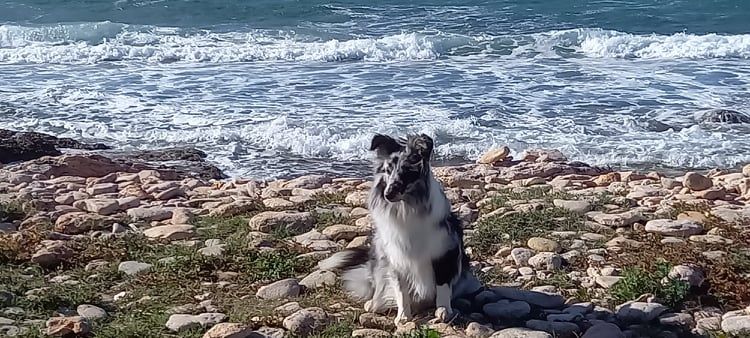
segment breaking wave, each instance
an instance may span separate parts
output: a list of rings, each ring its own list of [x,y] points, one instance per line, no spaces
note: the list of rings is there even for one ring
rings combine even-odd
[[[750,58],[750,34],[734,35],[705,34],[699,35],[681,33],[670,35],[638,35],[596,28],[561,30],[522,35],[493,36],[489,35],[469,36],[456,34],[434,33],[427,34],[415,32],[367,38],[338,39],[297,35],[293,32],[250,31],[246,32],[218,32],[151,26],[139,26],[108,22],[32,26],[0,25],[0,63],[36,63],[85,64],[116,61],[132,61],[154,63],[189,62],[211,62],[215,63],[277,61],[298,62],[348,62],[355,61],[376,62],[433,60],[441,58],[466,56],[565,57],[571,54],[593,58],[697,59],[716,58]]]

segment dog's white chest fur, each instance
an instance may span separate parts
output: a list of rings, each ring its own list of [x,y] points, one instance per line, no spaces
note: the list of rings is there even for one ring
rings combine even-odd
[[[407,279],[415,296],[420,299],[429,299],[435,296],[435,280],[432,262],[443,255],[454,243],[447,229],[441,225],[446,211],[442,205],[434,205],[432,213],[425,215],[407,215],[402,217],[385,214],[373,214],[374,223],[377,229],[374,240],[394,270]]]

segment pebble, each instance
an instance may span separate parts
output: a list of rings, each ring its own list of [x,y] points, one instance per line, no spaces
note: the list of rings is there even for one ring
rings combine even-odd
[[[733,335],[737,335],[746,334],[750,333],[750,315],[746,315],[744,316],[736,316],[724,318],[721,323],[721,329],[727,333]]]
[[[541,307],[547,309],[553,309],[562,307],[566,300],[560,295],[529,291],[510,287],[496,287],[491,289],[491,291],[495,292],[499,297],[514,300],[523,301],[531,305]]]
[[[127,274],[125,275],[133,276],[142,273],[149,272],[153,265],[146,263],[134,261],[123,261],[118,266],[118,271]]]
[[[683,237],[700,234],[704,230],[701,224],[688,220],[674,220],[662,219],[660,220],[652,220],[647,222],[645,226],[645,231],[647,232],[659,234],[666,236],[674,236]]]
[[[697,267],[686,265],[677,265],[672,267],[668,275],[669,278],[676,280],[680,280],[686,282],[693,287],[698,287],[702,285],[705,280],[705,274]]]
[[[527,245],[529,248],[538,252],[559,252],[561,248],[559,244],[556,241],[544,238],[538,237],[532,237],[527,241]]]
[[[659,317],[659,323],[662,325],[672,327],[681,327],[687,329],[689,329],[695,326],[695,322],[693,318],[690,314],[684,313],[669,313],[663,315]]]
[[[157,221],[161,221],[169,219],[172,217],[172,210],[170,209],[159,207],[140,207],[127,210],[127,215],[135,221],[142,221],[146,222]]]
[[[635,302],[627,302],[617,307],[616,311],[616,315],[619,320],[630,323],[646,323],[655,319],[664,312],[668,310],[668,308],[661,304],[657,303]]]
[[[542,252],[534,256],[529,259],[528,264],[532,267],[538,270],[545,270],[552,271],[559,270],[562,265],[562,259],[560,255],[554,253],[548,252]]]
[[[496,332],[489,338],[553,338],[553,336],[547,332],[534,330],[526,328],[508,328]]]
[[[317,270],[311,273],[304,278],[298,283],[308,289],[315,289],[327,286],[332,286],[336,284],[337,277],[335,273],[328,271]]]
[[[186,224],[179,224],[177,225],[167,225],[157,226],[144,230],[143,233],[146,237],[150,238],[159,239],[164,239],[172,241],[183,240],[193,238],[195,235],[195,226]]]
[[[683,181],[683,185],[693,191],[700,191],[705,190],[711,188],[713,184],[712,180],[700,174],[693,172],[689,172],[684,175]]]
[[[584,214],[592,210],[592,206],[591,202],[583,200],[568,200],[554,199],[553,204],[557,207],[571,211],[580,214]]]
[[[174,314],[169,317],[165,325],[167,329],[173,332],[182,332],[195,329],[211,327],[226,320],[227,316],[221,313],[203,313],[198,315],[182,314]]]
[[[370,337],[377,338],[387,338],[392,337],[391,333],[383,330],[377,329],[367,328],[365,329],[356,329],[352,331],[351,337],[355,337],[370,338]]]
[[[86,318],[79,316],[74,316],[70,317],[53,317],[46,321],[46,334],[50,336],[87,335],[91,330],[91,326]]]
[[[256,294],[256,296],[262,299],[269,300],[285,298],[296,297],[300,294],[301,289],[299,284],[297,280],[293,278],[281,280],[259,288]]]
[[[218,323],[209,329],[203,336],[203,338],[248,338],[257,337],[257,335],[253,332],[252,328],[245,324],[239,323]]]
[[[382,329],[391,331],[395,329],[394,322],[390,318],[376,314],[372,313],[362,313],[359,317],[359,322],[363,327],[368,328]]]
[[[489,317],[493,319],[520,319],[525,317],[530,313],[531,309],[530,305],[523,301],[517,301],[501,300],[497,302],[486,304],[482,307],[482,311]]]
[[[515,248],[511,250],[511,256],[517,266],[523,266],[527,265],[529,260],[534,254],[532,250],[525,248]]]
[[[314,219],[309,212],[287,212],[289,211],[280,212],[266,211],[252,217],[249,222],[250,230],[270,233],[279,230],[284,229],[294,235],[305,233],[313,228]]]
[[[472,322],[467,325],[465,330],[465,334],[470,338],[487,338],[491,336],[495,332],[496,331],[489,326],[485,325],[476,322]]]
[[[99,307],[92,305],[86,304],[82,304],[77,307],[76,311],[80,316],[85,318],[94,320],[104,318],[108,316],[105,310]]]
[[[526,322],[525,325],[528,328],[539,331],[543,331],[551,334],[554,336],[562,337],[574,335],[580,331],[578,324],[567,322],[555,322],[540,320],[533,319]]]
[[[285,329],[289,330],[290,333],[297,336],[308,336],[312,331],[320,330],[326,326],[328,322],[328,317],[324,310],[320,308],[307,308],[298,311],[283,319],[282,323]]]
[[[614,276],[596,276],[595,279],[596,284],[606,289],[609,289],[622,279],[624,277]]]
[[[618,326],[614,324],[610,323],[597,323],[588,329],[585,333],[581,338],[625,338],[626,336]]]

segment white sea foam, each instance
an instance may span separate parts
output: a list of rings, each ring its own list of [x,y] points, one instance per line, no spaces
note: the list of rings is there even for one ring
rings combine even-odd
[[[436,137],[438,158],[473,160],[489,147],[509,144],[515,155],[533,147],[558,148],[575,160],[608,165],[633,165],[651,163],[680,167],[724,167],[750,161],[750,131],[747,126],[711,126],[697,123],[694,111],[706,108],[727,108],[747,112],[748,60],[746,35],[636,35],[596,29],[581,29],[512,36],[475,36],[409,33],[339,41],[263,31],[220,33],[100,22],[97,27],[78,24],[49,27],[0,26],[0,126],[99,141],[123,148],[156,148],[185,145],[198,147],[231,174],[257,176],[297,174],[313,170],[336,171],[339,164],[368,160],[367,146],[372,133],[423,132]],[[110,67],[105,61],[119,61]]]
[[[537,55],[559,57],[557,48],[565,48],[592,58],[644,58],[648,59],[713,58],[750,58],[750,35],[697,35],[681,33],[670,35],[637,35],[595,28],[554,31],[524,35],[493,36],[489,35],[467,36],[452,34],[439,34],[404,33],[377,37],[342,40],[295,36],[292,32],[273,33],[262,31],[219,33],[206,31],[185,31],[170,27],[136,26],[107,22],[40,26],[0,25],[0,63],[94,63],[108,61],[138,61],[155,63],[172,62],[212,62],[216,63],[266,61],[328,62],[361,61],[381,62],[386,61],[431,60],[443,57],[479,55],[510,55],[514,57],[533,57]]]

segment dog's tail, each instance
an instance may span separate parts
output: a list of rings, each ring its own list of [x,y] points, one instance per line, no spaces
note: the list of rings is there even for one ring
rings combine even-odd
[[[372,263],[368,248],[350,248],[334,254],[318,263],[319,270],[334,271],[342,271],[341,278],[345,288],[351,295],[359,300],[368,300],[372,298],[374,291],[372,271]]]

